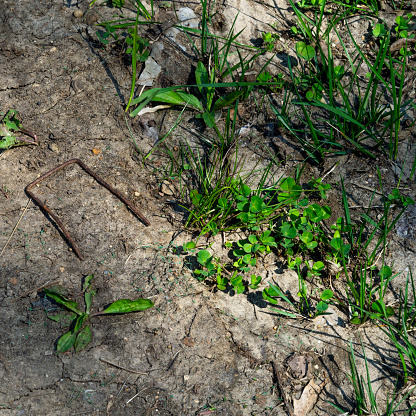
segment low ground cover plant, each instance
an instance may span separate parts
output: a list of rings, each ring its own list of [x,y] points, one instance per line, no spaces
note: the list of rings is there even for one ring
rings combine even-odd
[[[363,324],[369,319],[388,318],[395,314],[395,310],[384,301],[388,286],[398,274],[393,274],[391,268],[384,264],[377,268],[374,263],[376,254],[380,252],[384,256],[386,238],[408,205],[413,204],[413,200],[402,197],[397,188],[384,199],[384,213],[376,223],[368,214],[363,214],[360,226],[352,223],[344,188],[343,197],[345,216],[337,219],[330,232],[321,223],[332,215],[329,206],[311,203],[292,177],[280,180],[280,186],[273,190],[273,196],[281,205],[273,210],[273,216],[267,221],[257,214],[267,207],[262,198],[247,188],[245,194],[235,197],[234,208],[229,208],[226,200],[219,202],[218,210],[228,207],[227,216],[238,224],[238,228],[247,235],[239,240],[224,243],[232,261],[224,263],[207,249],[200,250],[197,254],[198,267],[194,273],[200,281],[212,282],[219,290],[233,290],[237,295],[250,290],[257,290],[262,280],[255,269],[260,261],[265,261],[265,257],[272,252],[286,257],[286,266],[297,272],[299,288],[296,300],[283,293],[277,281],[262,290],[263,298],[274,306],[283,301],[295,312],[273,308],[275,312],[291,317],[304,316],[310,318],[326,313],[329,303],[342,308],[353,324]],[[327,286],[332,275],[335,279],[343,278],[345,282],[345,293],[335,293]],[[406,315],[404,319],[409,324],[414,321],[414,304],[405,304],[398,315]],[[311,180],[311,184],[324,195],[328,188],[319,181]],[[183,248],[185,252],[195,250],[197,243],[188,241]],[[309,287],[314,282],[318,282],[323,289],[318,294],[315,289],[311,294]],[[392,217],[392,203],[398,210]],[[216,227],[212,235],[220,232]],[[367,250],[372,243],[372,251]]]
[[[69,300],[63,293],[65,289],[57,287],[44,290],[45,295],[53,300],[61,306],[64,307],[67,312],[55,315],[49,315],[48,318],[56,322],[59,322],[69,326],[70,330],[60,337],[57,343],[57,354],[62,353],[67,351],[74,347],[75,351],[79,352],[88,345],[92,338],[92,334],[90,320],[95,317],[113,314],[122,314],[142,311],[154,306],[153,302],[147,299],[139,299],[135,300],[121,299],[114,302],[109,305],[103,310],[99,312],[92,312],[92,300],[96,293],[92,288],[92,280],[95,275],[89,275],[84,280],[82,288],[86,308],[83,313],[76,301]]]

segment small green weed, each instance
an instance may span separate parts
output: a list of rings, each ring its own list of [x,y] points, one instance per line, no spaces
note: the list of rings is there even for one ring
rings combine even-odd
[[[280,36],[276,33],[265,32],[262,34],[262,38],[264,45],[265,43],[266,48],[268,51],[272,51],[275,47],[276,42],[280,39]]]
[[[132,4],[136,12],[136,19],[126,18],[122,15],[115,20],[98,23],[98,26],[102,28],[96,31],[96,35],[103,45],[108,45],[110,40],[112,40],[121,47],[127,44],[126,54],[131,55],[132,65],[132,79],[129,100],[126,108],[126,112],[131,104],[135,89],[137,67],[137,63],[145,62],[149,55],[149,43],[146,39],[142,39],[138,33],[138,26],[152,24],[157,23],[151,20],[154,16],[153,5],[153,0],[150,1],[151,10],[149,12],[140,0],[132,0]],[[112,0],[112,6],[119,8],[124,7],[124,0]],[[97,1],[94,0],[90,3],[90,7]]]
[[[12,109],[8,111],[0,125],[0,150],[6,150],[14,147],[31,144],[38,144],[36,136],[27,131],[22,127],[21,123],[18,118],[18,112]],[[16,133],[21,132],[29,136],[33,137],[33,141],[25,138],[17,137]]]
[[[74,347],[76,352],[80,351],[88,345],[92,338],[92,334],[89,320],[96,316],[115,314],[122,314],[140,311],[150,308],[154,305],[149,299],[139,299],[135,300],[121,299],[114,302],[102,311],[93,313],[91,311],[93,296],[97,293],[92,290],[91,281],[95,275],[90,275],[85,278],[82,288],[86,307],[85,312],[81,311],[77,303],[66,298],[61,288],[44,289],[45,295],[51,298],[70,312],[70,315],[65,313],[47,317],[54,321],[63,323],[66,325],[68,321],[73,321],[69,324],[70,330],[59,338],[57,345],[57,353],[63,353]]]

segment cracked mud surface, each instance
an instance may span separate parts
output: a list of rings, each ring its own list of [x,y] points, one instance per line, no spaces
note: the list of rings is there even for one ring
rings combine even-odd
[[[0,185],[7,195],[0,194],[0,249],[4,246],[21,215],[21,220],[0,261],[0,415],[287,415],[272,364],[281,372],[285,394],[296,399],[311,378],[326,384],[310,415],[339,414],[327,401],[347,410],[353,409],[353,391],[348,379],[348,339],[358,348],[360,334],[366,348],[380,401],[393,386],[394,378],[386,369],[397,365],[396,353],[379,331],[369,326],[358,331],[346,324],[347,318],[338,311],[314,321],[290,321],[273,314],[266,308],[259,292],[248,297],[211,292],[192,277],[183,258],[172,250],[192,238],[182,231],[183,209],[165,203],[170,197],[160,195],[159,161],[151,169],[143,168],[133,146],[124,118],[124,105],[129,94],[130,71],[118,54],[98,47],[91,37],[94,30],[72,14],[77,7],[87,11],[87,2],[5,0],[0,5],[0,109],[2,114],[11,108],[18,110],[27,129],[35,132],[41,141],[38,147],[20,147],[0,154]],[[119,298],[152,298],[156,307],[137,314],[94,318],[93,340],[82,353],[55,354],[56,341],[66,328],[46,317],[56,312],[56,306],[43,300],[42,287],[56,281],[66,288],[75,299],[82,302],[81,279],[92,272],[97,293],[93,305],[97,310]],[[328,176],[328,181],[333,184],[329,202],[335,218],[342,213],[337,185],[340,173],[344,175],[351,204],[367,205],[372,193],[353,185],[377,186],[376,166],[380,166],[387,190],[394,188],[399,174],[384,160],[363,164],[359,156],[351,155],[341,161],[339,173]],[[71,158],[79,158],[111,185],[121,191],[152,223],[147,228],[116,198],[75,165],[70,166],[44,181],[33,190],[64,222],[86,259],[79,261],[52,221],[33,203],[29,203],[23,188],[42,174]],[[416,264],[413,241],[400,230],[409,226],[403,223],[392,241],[388,253],[398,271]],[[160,82],[164,85],[187,83],[193,60],[167,48],[169,59]],[[276,151],[293,153],[268,120],[263,120],[256,133]],[[281,271],[274,263],[261,270],[266,282],[279,279],[284,289],[296,293],[296,279],[289,270]],[[154,143],[141,123],[133,121],[131,127],[142,151],[148,151]],[[300,376],[293,373],[290,357],[308,356],[308,370]],[[251,21],[247,2],[234,2],[223,15],[241,8],[243,23]],[[278,9],[265,3],[268,19],[284,19],[287,4]],[[409,196],[415,197],[415,180],[403,183]],[[256,18],[252,35],[258,37],[265,24]],[[310,169],[309,174],[317,176],[333,164],[328,160],[328,166]],[[406,218],[412,227],[414,216],[411,211]],[[162,130],[162,115],[155,119]],[[247,150],[256,147],[247,139]],[[195,9],[195,3],[180,3]],[[246,117],[254,115],[247,106]],[[404,279],[397,281],[396,292]]]

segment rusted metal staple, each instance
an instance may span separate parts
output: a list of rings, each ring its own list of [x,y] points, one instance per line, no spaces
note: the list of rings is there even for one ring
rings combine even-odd
[[[25,191],[30,198],[44,211],[54,220],[77,255],[81,260],[85,260],[76,244],[57,215],[56,215],[31,192],[31,189],[37,184],[53,174],[71,164],[76,163],[99,183],[120,199],[146,226],[150,226],[150,222],[134,207],[132,203],[128,200],[118,191],[112,187],[97,175],[80,160],[78,159],[72,159],[64,163],[47,172],[31,183],[25,188]]]

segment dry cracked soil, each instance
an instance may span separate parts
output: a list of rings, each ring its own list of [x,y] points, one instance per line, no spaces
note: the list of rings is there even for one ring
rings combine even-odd
[[[162,184],[165,159],[160,156],[144,167],[129,134],[129,127],[143,153],[151,149],[158,134],[162,134],[179,113],[155,114],[146,119],[125,120],[124,111],[130,88],[131,66],[119,50],[104,47],[96,40],[94,22],[115,12],[105,4],[90,11],[87,2],[70,0],[1,0],[0,9],[0,111],[18,110],[24,126],[39,137],[39,146],[16,147],[0,154],[0,248],[8,245],[0,257],[0,415],[147,415],[288,415],[284,398],[290,406],[308,399],[302,394],[309,385],[317,389],[307,410],[296,410],[296,415],[339,415],[329,401],[348,412],[354,409],[354,393],[348,378],[350,339],[355,347],[360,369],[364,370],[359,339],[365,346],[377,400],[383,404],[396,379],[390,369],[398,366],[397,354],[379,329],[370,325],[354,329],[340,310],[314,320],[289,320],[268,310],[259,292],[247,296],[213,291],[193,278],[187,259],[176,249],[193,237],[182,229],[186,212],[182,208],[178,185],[170,181]],[[150,298],[156,306],[140,313],[94,318],[92,342],[82,351],[56,354],[56,342],[65,331],[65,326],[49,319],[59,308],[44,296],[43,289],[55,283],[64,287],[73,298],[82,303],[81,282],[89,274],[94,274],[94,310],[98,310],[118,299]],[[338,170],[326,179],[333,185],[328,199],[335,216],[342,214],[338,174],[343,173],[351,204],[365,207],[377,183],[376,166],[380,167],[387,191],[394,188],[407,153],[415,150],[414,129],[402,142],[396,166],[382,159],[370,161],[354,154],[342,157]],[[226,31],[239,11],[238,27],[245,27],[242,43],[256,42],[273,22],[289,29],[293,16],[286,1],[229,0],[217,4],[217,29]],[[54,221],[26,196],[25,187],[48,170],[77,157],[130,201],[152,224],[147,227],[117,198],[74,163],[36,185],[32,191],[61,218],[85,258],[82,262],[75,254]],[[196,63],[188,40],[180,34],[174,41],[163,32],[153,33],[165,48],[154,55],[162,69],[157,81],[161,86],[186,84]],[[387,257],[396,272],[415,266],[415,211],[407,211],[405,220],[392,234]],[[293,154],[292,161],[280,169],[290,171],[301,154],[278,135],[269,116],[260,116],[248,104],[243,113],[255,136],[277,152]],[[283,288],[296,294],[297,276],[274,261],[260,269],[265,283],[278,279]],[[169,23],[175,16],[165,2],[155,2],[156,17]],[[407,196],[415,197],[415,181],[402,178],[402,185]],[[191,8],[200,19],[201,8],[196,2],[176,2],[176,8]],[[316,177],[334,164],[329,160],[324,167],[310,166],[308,175]],[[256,142],[248,136],[245,150],[255,159]],[[177,137],[200,128],[194,119]],[[277,72],[282,69],[283,52],[272,62]],[[391,291],[396,294],[405,280],[400,276]],[[287,38],[285,46],[294,49]],[[221,245],[220,238],[213,247]]]

